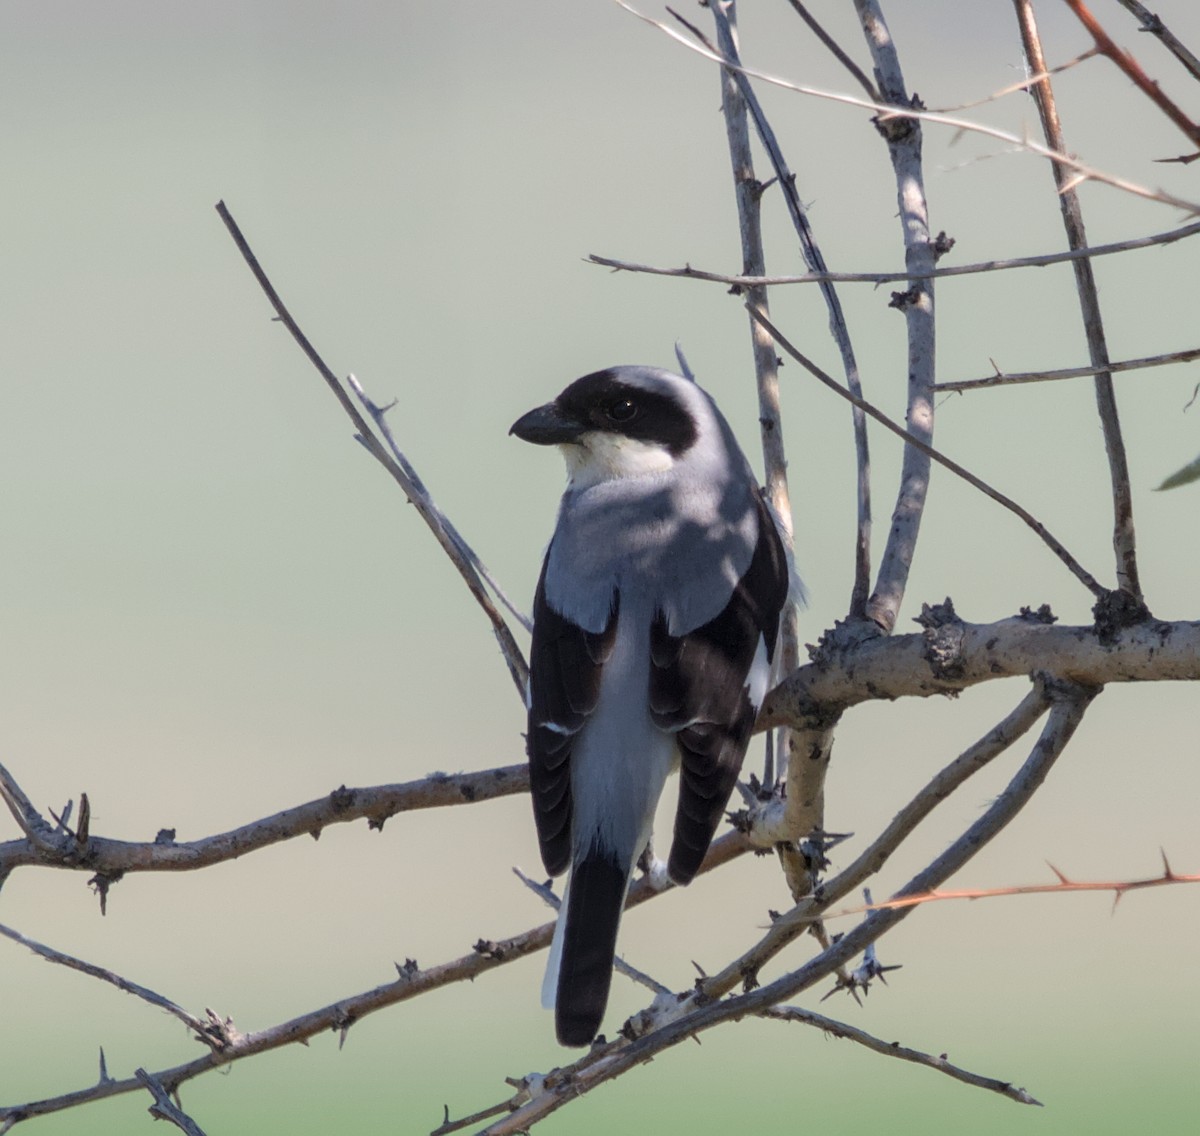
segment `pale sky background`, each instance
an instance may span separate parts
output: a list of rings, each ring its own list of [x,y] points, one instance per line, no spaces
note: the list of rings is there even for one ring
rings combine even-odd
[[[736,271],[740,262],[715,69],[609,2],[65,2],[0,8],[0,144],[6,157],[1,410],[0,757],[42,809],[88,792],[97,834],[148,840],[163,826],[193,840],[332,790],[521,761],[523,714],[483,618],[401,494],[351,439],[349,424],[263,299],[212,208],[223,197],[302,326],[336,372],[354,371],[379,401],[397,398],[393,428],[438,500],[515,597],[528,604],[563,480],[559,459],[506,436],[511,421],[579,375],[618,361],[670,365],[677,340],[758,461],[746,316],[720,286],[607,273],[582,261],[588,253]],[[920,911],[880,946],[882,962],[904,964],[861,1008],[837,998],[819,1008],[873,1032],[1025,1086],[1049,1107],[1035,1111],[797,1027],[747,1022],[706,1035],[559,1114],[538,1132],[775,1130],[1088,1134],[1196,1130],[1200,892],[1178,887],[1129,896],[1114,915],[1103,895],[1012,899]],[[249,1032],[391,979],[406,956],[426,967],[545,919],[509,867],[539,868],[528,804],[520,799],[332,829],[199,874],[129,877],[114,888],[103,920],[82,875],[23,869],[0,892],[0,922],[159,990],[197,1013],[209,1005]],[[503,1079],[564,1062],[538,998],[540,956],[360,1022],[341,1051],[328,1035],[186,1085],[183,1103],[208,1133],[419,1133],[506,1096]],[[1200,871],[1194,689],[1108,689],[1034,803],[955,883],[982,886],[1048,881],[1047,860],[1080,879],[1155,874],[1161,845],[1179,871]],[[1097,576],[1111,581],[1107,473],[1089,382],[952,396],[939,407],[938,445],[1034,511]],[[201,1051],[175,1021],[96,981],[49,966],[0,939],[0,1103],[11,1104],[92,1084],[101,1045],[113,1076],[169,1066]],[[1047,601],[1065,622],[1087,622],[1091,599],[1019,522],[938,471],[901,623],[949,593],[963,618],[986,622]],[[903,265],[891,167],[864,112],[761,89],[831,268],[888,271]],[[836,861],[844,865],[931,774],[987,729],[1025,693],[1016,680],[945,702],[867,706],[846,715],[829,784],[828,827],[856,833]],[[1156,616],[1196,617],[1197,489],[1150,491],[1198,451],[1195,363],[1119,378],[1146,589]],[[938,285],[940,378],[1077,365],[1087,360],[1068,267],[946,280]],[[925,156],[933,225],[958,239],[950,263],[1060,250],[1065,243],[1047,168],[992,141],[930,128]],[[851,582],[853,454],[845,406],[785,366],[785,412],[809,642],[844,613]],[[631,914],[620,944],[629,959],[679,990],[750,944],[787,893],[771,859],[750,860]],[[886,5],[910,85],[933,108],[981,98],[1022,76],[1013,15],[1007,3],[894,0]],[[1096,166],[1200,200],[1200,166],[1152,165],[1189,144],[1104,60],[1056,81],[1069,145]],[[1096,262],[1114,359],[1199,346],[1197,245],[1188,242]],[[848,92],[853,86],[782,2],[742,13],[744,59],[800,83]],[[903,414],[904,320],[886,307],[889,288],[842,288],[869,398]],[[977,816],[1027,752],[1019,748],[943,806],[875,886],[896,888]],[[1093,244],[1174,228],[1181,213],[1091,185],[1082,194]],[[1195,117],[1200,90],[1113,1],[1092,7]],[[837,361],[815,289],[776,292],[774,316],[795,342],[832,370]],[[29,1123],[31,1135],[148,1131],[143,1097]],[[1045,2],[1040,13],[1049,58],[1062,62],[1088,45],[1063,4]],[[873,433],[878,541],[886,529],[900,449]],[[1038,129],[1031,100],[1018,94],[968,113],[1017,132]],[[801,272],[795,238],[770,194],[771,270]],[[847,1],[814,6],[857,60],[868,60]],[[1193,50],[1200,45],[1200,10],[1167,0],[1157,10]],[[645,999],[618,978],[609,1028]]]

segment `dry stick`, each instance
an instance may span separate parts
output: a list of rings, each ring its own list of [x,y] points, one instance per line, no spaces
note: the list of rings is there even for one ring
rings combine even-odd
[[[812,920],[880,871],[892,855],[923,820],[969,778],[1007,750],[1029,730],[1047,709],[1051,701],[1043,685],[1038,683],[1006,717],[940,771],[897,813],[883,831],[845,869],[823,882],[819,895],[805,898],[774,921],[761,940],[717,973],[705,978],[698,988],[701,999],[719,998],[758,974],[763,965],[806,931]]]
[[[802,255],[811,272],[827,275],[827,267],[797,189],[795,176],[788,166],[774,132],[736,55],[736,46],[731,40],[717,53],[698,30],[681,20],[703,43],[713,57],[730,60],[725,72],[734,78],[754,123],[759,139],[769,157],[794,227],[800,240]],[[871,516],[869,475],[869,453],[865,419],[857,411],[852,416],[856,453],[857,483],[856,487],[857,513],[854,578],[849,609],[850,616],[856,619],[865,617],[870,568],[870,538]],[[862,393],[858,366],[838,293],[831,283],[827,279],[819,284],[829,315],[830,334],[838,348],[849,389],[861,397]],[[713,8],[720,29],[722,9]]]
[[[1061,543],[1045,526],[1015,501],[996,490],[972,473],[893,421],[872,405],[854,396],[818,366],[798,351],[769,321],[750,310],[765,325],[783,350],[821,382],[847,400],[856,402],[866,413],[909,444],[946,468],[1022,519],[1054,553],[1062,562],[1099,600],[1109,593],[1090,573],[1086,571]]]
[[[962,380],[934,384],[935,392],[959,392],[1017,384],[1060,380],[1094,376],[1103,371],[1112,373],[1151,368],[1165,365],[1188,362],[1200,357],[1200,348],[1196,348],[1117,362],[1110,362],[1104,365],[1022,373],[1004,373],[997,370],[994,375],[972,380]]]
[[[241,1034],[226,1020],[222,1030],[214,1014],[205,1028],[207,1044],[216,1045],[215,1051],[151,1075],[170,1092],[176,1091],[181,1084],[221,1066],[331,1031],[344,1035],[355,1022],[369,1014],[455,982],[473,980],[478,976],[549,946],[555,924],[550,922],[503,941],[480,940],[471,954],[422,970],[414,963],[397,966],[398,980],[347,998],[260,1031]],[[0,1105],[0,1133],[17,1121],[61,1111],[94,1101],[138,1090],[143,1085],[136,1076],[120,1080],[104,1077],[95,1085],[54,1097],[17,1105]],[[709,873],[753,849],[743,834],[732,831],[712,843],[699,872]],[[643,876],[631,887],[627,907],[639,906],[664,892]]]
[[[221,863],[299,836],[318,837],[325,826],[364,819],[379,829],[388,818],[402,812],[472,803],[528,792],[528,766],[521,764],[476,772],[450,775],[439,773],[413,782],[362,788],[341,787],[330,794],[220,834],[191,841],[165,840],[134,842],[90,836],[85,857],[81,857],[74,838],[66,833],[53,834],[38,845],[32,839],[0,842],[0,881],[16,867],[32,865],[87,871],[110,876],[139,871],[190,871]],[[0,764],[0,794],[24,796],[12,775]],[[25,822],[36,831],[39,823],[49,832],[50,827],[34,809]]]
[[[527,631],[532,631],[532,620],[510,600],[505,591],[488,568],[461,535],[451,521],[436,504],[420,476],[396,441],[387,419],[387,414],[395,404],[395,400],[387,406],[378,406],[366,392],[354,374],[348,374],[346,381],[372,419],[397,464],[401,467],[417,492],[428,504],[437,521],[478,574],[488,585],[499,600]]]
[[[929,483],[930,457],[921,447],[905,447],[899,486],[887,542],[866,613],[886,634],[894,630],[914,556]],[[877,126],[885,138],[895,174],[907,270],[916,275],[934,269],[936,257],[930,233],[922,167],[922,134],[919,122],[877,120]],[[906,420],[911,433],[927,446],[931,444],[934,430],[935,330],[934,287],[931,278],[913,275],[902,305],[907,325],[908,345],[907,374],[908,391]],[[885,104],[908,108],[915,101],[908,95],[895,46],[876,0],[855,0],[855,7],[861,21]]]
[[[1118,589],[1132,597],[1141,608],[1142,595],[1138,574],[1132,500],[1127,462],[1111,374],[1104,370],[1095,376],[1096,398],[1109,464],[1113,504],[1113,541]],[[1091,260],[1082,259],[1072,262],[1091,362],[1098,367],[1107,367],[1109,357]],[[1080,202],[1072,178],[1057,160],[1052,167],[1065,229],[1072,249],[1086,248],[1087,243]],[[1061,152],[1065,144],[1050,80],[1045,78],[1031,88],[1049,147]],[[1031,0],[1013,0],[1025,55],[1030,67],[1038,72],[1046,69]]]
[[[950,1063],[944,1054],[937,1056],[907,1047],[895,1042],[885,1042],[858,1028],[797,1006],[783,1006],[769,1008],[760,1015],[765,1018],[787,1022],[797,1022],[819,1028],[827,1035],[850,1040],[877,1053],[930,1068],[971,1086],[995,1092],[1017,1102],[1041,1107],[1042,1103],[1023,1089],[1001,1080],[980,1075]]]
[[[461,538],[455,539],[439,521],[440,514],[427,495],[421,493],[403,468],[387,453],[341,384],[296,323],[262,268],[237,224],[222,200],[215,207],[251,271],[282,322],[325,381],[354,425],[359,441],[396,481],[432,532],[492,625],[493,631],[519,695],[524,702],[528,679],[528,666],[504,618],[492,602],[471,561],[463,552]]]
[[[832,750],[834,719],[786,732],[787,772],[784,809],[789,836],[778,842],[778,855],[794,900],[811,891],[815,884],[821,857],[819,849],[806,850],[800,843],[810,835],[824,831],[824,785]],[[795,176],[786,163],[774,132],[748,79],[736,67],[723,69],[723,74],[734,81],[745,107],[753,119],[758,136],[769,157],[799,240],[803,257],[810,270],[823,273],[828,270],[797,189]],[[848,612],[852,619],[865,619],[870,570],[870,533],[871,521],[869,451],[865,418],[857,406],[851,415],[855,440],[857,517],[854,560],[854,579]],[[837,290],[830,282],[820,284],[829,317],[830,333],[838,347],[848,387],[861,397],[862,391],[857,362]],[[720,55],[738,65],[737,46],[722,6],[713,7],[720,40]],[[765,313],[751,298],[750,307],[755,320]],[[712,47],[697,29],[690,29],[711,51]],[[814,933],[823,940],[824,929],[816,926]],[[798,662],[798,643],[793,665]]]
[[[1140,238],[1063,252],[930,269],[923,273],[891,272],[867,272],[813,273],[772,277],[723,274],[686,265],[676,268],[654,266],[591,254],[586,259],[591,263],[621,271],[692,279],[735,287],[775,286],[829,282],[844,283],[869,283],[877,286],[885,283],[929,279],[1029,267],[1039,267],[1166,244],[1200,233],[1200,222],[1194,222],[1179,228]]]
[[[1200,149],[1200,127],[1195,123],[1162,91],[1157,82],[1149,77],[1131,54],[1123,50],[1115,43],[1081,0],[1066,0],[1067,4],[1092,37],[1099,52],[1111,60],[1188,138],[1196,146]],[[1051,141],[1056,148],[1061,148],[1058,142]],[[1036,38],[1036,26],[1031,33]]]
[[[133,982],[107,969],[62,952],[27,937],[7,926],[0,924],[0,934],[24,946],[47,961],[76,970],[110,984],[172,1014],[196,1034],[200,1041],[207,1037],[205,1023],[169,999],[144,986]]]
[[[840,911],[824,912],[823,918],[832,919],[886,908],[918,906],[935,902],[988,899],[1031,895],[1104,892],[1113,892],[1113,909],[1125,895],[1134,891],[1188,884],[1200,884],[1200,874],[1177,873],[1171,867],[1165,854],[1160,851],[1164,866],[1163,871],[1156,876],[1125,880],[1081,881],[1070,879],[1052,864],[1048,865],[1057,878],[1055,883],[1020,885],[990,888],[938,890],[916,895],[911,895]]]
[[[735,191],[744,273],[765,274],[765,255],[762,238],[761,201],[764,187],[755,174],[750,142],[747,105],[734,73],[725,68],[720,71],[722,103]],[[789,548],[794,548],[793,519],[787,475],[787,462],[782,427],[777,353],[770,337],[754,320],[748,317],[757,387],[761,443],[763,451],[766,493]],[[782,614],[774,673],[781,676],[791,673],[799,663],[798,611],[795,603],[787,603]],[[731,0],[716,0],[711,6],[724,53],[736,57],[736,10]],[[777,778],[775,752],[787,753],[789,731],[783,727],[776,736],[768,735],[765,747],[763,784],[768,791],[774,790]],[[749,288],[748,301],[769,315],[769,302],[766,287]]]
[[[882,101],[880,94],[871,81],[862,70],[823,27],[799,0],[789,0],[793,8],[818,39],[856,80],[865,91],[869,99],[877,103]]]
[[[758,1014],[806,990],[852,959],[906,917],[912,908],[874,912],[822,953],[798,969],[748,993],[705,1005],[637,1040],[595,1047],[586,1068],[568,1065],[540,1095],[519,1105],[509,1116],[482,1130],[480,1136],[515,1136],[584,1093],[648,1061],[661,1052],[724,1022]],[[1045,726],[1028,759],[989,809],[946,850],[902,889],[901,894],[933,890],[962,867],[1018,814],[1032,797],[1071,738],[1095,692],[1058,683],[1052,692],[1055,702]]]
[[[1075,171],[1080,180],[1094,180],[1130,194],[1179,208],[1189,215],[1200,215],[1200,204],[1163,191],[1148,188],[1091,167],[1070,155],[1059,152],[1021,136],[976,122],[922,109],[876,103],[853,96],[800,85],[750,67],[735,66],[737,72],[749,78],[754,78],[796,93],[874,112],[885,122],[896,119],[905,119],[947,126],[958,131],[978,134],[1004,142],[1022,151],[1060,163]],[[726,66],[733,66],[725,57],[685,38],[663,23],[639,12],[624,0],[613,0],[617,5],[644,22],[655,27],[694,53]]]
[[[1200,81],[1200,59],[1178,40],[1164,24],[1160,17],[1152,13],[1137,0],[1117,0],[1120,4],[1137,17],[1142,23],[1140,30],[1154,35],[1169,49],[1196,80]]]
[[[143,1068],[138,1068],[135,1072],[136,1077],[142,1085],[150,1091],[154,1102],[148,1111],[154,1118],[167,1120],[189,1136],[205,1136],[203,1131],[196,1122],[171,1100],[170,1095],[163,1085]]]

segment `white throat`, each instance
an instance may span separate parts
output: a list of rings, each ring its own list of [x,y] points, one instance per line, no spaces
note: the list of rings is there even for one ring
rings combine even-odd
[[[583,489],[600,482],[618,478],[643,476],[666,472],[675,464],[672,455],[662,445],[633,439],[623,435],[601,431],[591,431],[581,436],[579,442],[560,446],[566,463],[571,488]]]

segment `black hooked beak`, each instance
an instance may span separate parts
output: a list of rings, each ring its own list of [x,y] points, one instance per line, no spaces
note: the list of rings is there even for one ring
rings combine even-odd
[[[588,427],[564,412],[556,402],[551,402],[528,412],[516,421],[508,432],[529,443],[540,445],[562,444],[575,442]]]

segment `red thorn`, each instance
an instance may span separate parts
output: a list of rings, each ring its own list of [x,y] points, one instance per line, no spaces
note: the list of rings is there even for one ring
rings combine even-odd
[[[1066,885],[1070,884],[1071,882],[1057,867],[1048,861],[1047,860],[1047,865],[1056,876],[1061,884]]]

